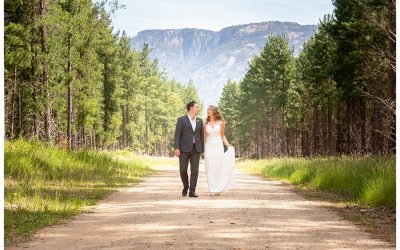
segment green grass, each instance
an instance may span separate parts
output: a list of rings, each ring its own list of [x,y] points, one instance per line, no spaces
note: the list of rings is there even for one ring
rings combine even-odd
[[[341,157],[319,157],[311,159],[299,158],[277,158],[265,160],[244,160],[237,165],[244,170],[264,176],[286,180],[293,184],[340,194],[349,200],[357,202],[363,205],[395,207],[396,201],[396,169],[395,156],[372,156],[358,157],[345,156]]]
[[[108,193],[119,187],[140,181],[142,177],[150,173],[150,164],[145,160],[126,151],[108,152],[82,151],[70,151],[46,146],[39,142],[30,142],[19,140],[5,143],[5,162],[4,175],[5,197],[5,242],[11,242],[17,238],[25,238],[30,235],[36,230],[52,224],[58,223],[84,210],[86,206],[91,206]]]

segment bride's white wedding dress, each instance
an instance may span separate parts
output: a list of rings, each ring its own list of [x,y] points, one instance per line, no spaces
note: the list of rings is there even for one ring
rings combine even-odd
[[[205,168],[207,176],[209,193],[219,193],[226,190],[236,187],[235,166],[235,151],[234,147],[228,147],[228,149],[225,153],[224,150],[223,143],[220,132],[221,128],[219,122],[216,122],[214,128],[209,124],[206,125],[206,132],[207,136],[206,139],[204,152],[205,164]]]

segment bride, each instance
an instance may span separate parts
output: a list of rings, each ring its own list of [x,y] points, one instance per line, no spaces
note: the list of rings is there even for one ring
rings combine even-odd
[[[234,170],[235,166],[235,151],[233,146],[229,144],[224,134],[225,122],[220,112],[216,106],[210,105],[207,110],[207,118],[205,124],[204,134],[205,150],[204,148],[205,167],[208,183],[208,191],[211,196],[217,195],[221,192],[235,187],[236,181]],[[223,143],[227,146],[228,150],[224,153]]]

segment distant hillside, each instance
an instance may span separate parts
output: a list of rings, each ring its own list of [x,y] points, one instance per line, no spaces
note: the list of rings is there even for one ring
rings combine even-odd
[[[187,83],[191,78],[197,87],[201,99],[205,105],[213,104],[217,103],[222,92],[223,86],[229,78],[238,82],[244,75],[246,71],[248,63],[253,55],[258,54],[265,44],[268,35],[272,35],[285,34],[288,39],[290,46],[294,48],[295,55],[299,54],[305,41],[314,34],[318,27],[317,25],[302,25],[291,22],[262,22],[228,27],[223,29],[218,32],[200,29],[147,30],[139,32],[138,35],[132,38],[132,46],[141,51],[143,43],[148,43],[152,49],[151,57],[158,59],[160,67],[166,69],[169,77],[174,78],[183,83]]]

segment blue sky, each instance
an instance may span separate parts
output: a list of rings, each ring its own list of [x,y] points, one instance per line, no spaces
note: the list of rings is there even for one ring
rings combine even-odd
[[[120,0],[120,3],[125,5],[125,9],[120,9],[112,16],[113,24],[115,30],[125,30],[129,36],[135,36],[139,31],[147,29],[166,29],[189,28],[199,28],[217,31],[225,27],[240,24],[269,21],[291,21],[303,24],[318,24],[319,20],[325,14],[332,13],[333,7],[331,0],[149,0],[145,1],[141,0]]]

